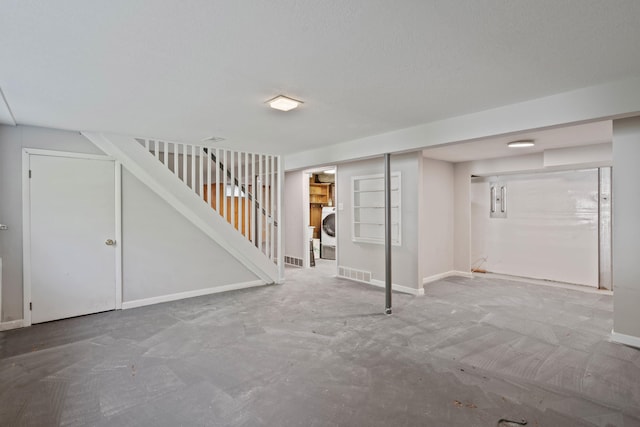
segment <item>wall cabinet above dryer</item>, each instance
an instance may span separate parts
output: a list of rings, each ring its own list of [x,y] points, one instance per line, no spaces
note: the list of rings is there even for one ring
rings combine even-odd
[[[310,182],[309,187],[309,202],[313,204],[313,203],[322,204],[329,204],[329,202],[332,198],[331,192],[331,188],[332,184],[326,183],[316,183]]]

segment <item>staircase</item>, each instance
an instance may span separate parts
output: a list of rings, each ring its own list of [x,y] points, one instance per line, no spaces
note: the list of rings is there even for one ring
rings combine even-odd
[[[106,153],[121,162],[124,167],[166,201],[204,233],[224,248],[247,268],[266,283],[282,283],[284,279],[284,264],[282,246],[281,208],[284,173],[280,156],[235,151],[204,144],[197,145],[110,134],[83,132],[85,136]]]

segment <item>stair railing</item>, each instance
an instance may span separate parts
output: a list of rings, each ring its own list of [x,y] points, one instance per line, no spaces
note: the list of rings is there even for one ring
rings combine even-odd
[[[141,138],[135,138],[152,155],[199,197],[205,203],[226,219],[229,224],[254,244],[262,253],[279,266],[283,273],[283,262],[280,258],[282,243],[282,232],[278,226],[281,222],[283,174],[281,157],[276,155],[236,151],[217,147]]]

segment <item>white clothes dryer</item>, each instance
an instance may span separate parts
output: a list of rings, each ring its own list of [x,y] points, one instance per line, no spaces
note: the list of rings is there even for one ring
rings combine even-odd
[[[322,207],[321,232],[321,258],[331,259],[335,259],[336,233],[335,207]]]

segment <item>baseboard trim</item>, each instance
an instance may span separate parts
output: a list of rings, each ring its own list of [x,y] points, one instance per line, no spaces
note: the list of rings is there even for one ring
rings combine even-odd
[[[529,278],[525,277],[508,275],[499,273],[475,273],[473,277],[480,277],[492,279],[500,279],[507,280],[529,284],[551,287],[560,288],[588,293],[613,296],[613,291],[604,289],[600,289],[596,287],[588,285],[576,284],[564,282],[560,282],[542,279]]]
[[[623,344],[634,347],[640,349],[640,337],[637,337],[616,332],[612,330],[611,335],[611,340],[618,343]]]
[[[212,294],[261,286],[268,284],[261,280],[252,281],[239,283],[189,291],[171,294],[136,300],[123,302],[122,305],[122,309],[128,309],[178,300]]]
[[[21,328],[25,325],[23,319],[19,319],[17,320],[16,320],[5,322],[0,323],[0,331],[12,330],[13,329]]]
[[[423,278],[422,283],[425,284],[429,283],[446,278],[454,276],[462,277],[467,278],[473,278],[473,274],[471,272],[467,272],[452,270],[449,271],[430,276]]]
[[[392,284],[392,290],[403,293],[410,294],[416,296],[424,296],[424,289],[422,288],[416,289],[401,285],[396,284]],[[377,287],[385,288],[385,283],[382,281],[373,279],[369,282],[365,282]]]

